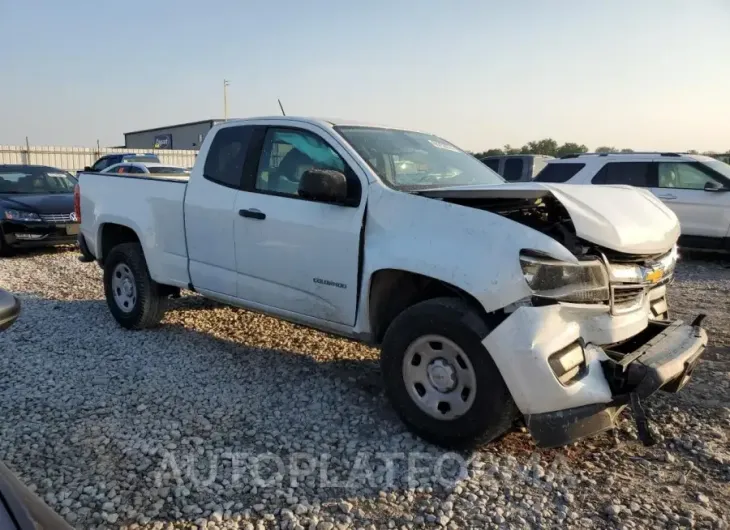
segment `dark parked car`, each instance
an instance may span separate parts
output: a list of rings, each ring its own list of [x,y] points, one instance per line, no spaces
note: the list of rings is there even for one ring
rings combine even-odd
[[[529,182],[545,167],[548,160],[555,158],[547,155],[537,155],[519,154],[517,155],[500,155],[484,157],[480,159],[483,163],[499,174],[508,182]]]
[[[63,519],[22,483],[18,479],[4,464],[0,461],[0,529],[5,530],[73,530]],[[20,314],[20,303],[12,294],[0,289],[0,332],[10,327]]]
[[[79,225],[74,209],[73,193],[77,180],[73,175],[66,171],[48,166],[28,165],[0,165],[0,254],[9,252],[15,248],[29,246],[46,246],[76,243],[79,231]]]
[[[152,153],[146,153],[142,154],[136,153],[120,153],[107,155],[100,158],[91,166],[86,166],[83,171],[90,172],[99,172],[111,166],[119,163],[128,162],[155,163],[160,163],[160,159]]]

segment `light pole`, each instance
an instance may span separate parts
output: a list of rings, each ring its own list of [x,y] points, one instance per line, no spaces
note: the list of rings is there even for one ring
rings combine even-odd
[[[228,110],[227,93],[227,89],[230,83],[229,81],[224,79],[223,82],[223,94],[224,116],[224,120],[227,121],[228,117]]]

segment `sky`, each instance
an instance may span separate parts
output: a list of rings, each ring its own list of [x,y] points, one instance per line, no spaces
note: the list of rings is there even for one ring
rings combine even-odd
[[[0,0],[0,144],[23,144],[27,135],[31,145],[123,146],[123,132],[223,116],[223,79],[227,79],[230,118],[279,114],[278,97],[288,114],[350,119],[430,131],[468,150],[479,151],[508,144],[516,146],[545,137],[597,146],[629,147],[634,149],[730,151],[730,0],[498,0],[278,0],[273,2],[230,0],[148,2],[140,0]]]

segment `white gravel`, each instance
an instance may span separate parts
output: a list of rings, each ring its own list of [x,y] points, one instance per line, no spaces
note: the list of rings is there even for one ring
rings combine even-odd
[[[192,295],[177,301],[158,330],[124,332],[113,320],[102,297],[101,272],[95,264],[81,264],[74,253],[60,250],[27,254],[0,261],[0,286],[22,296],[23,315],[12,328],[0,335],[0,458],[56,510],[77,528],[306,528],[320,530],[351,528],[531,528],[560,526],[570,528],[727,528],[730,521],[730,272],[718,260],[684,260],[670,293],[673,310],[690,320],[700,310],[709,314],[710,347],[690,386],[678,395],[656,395],[648,407],[663,439],[656,447],[646,449],[637,442],[633,424],[626,418],[615,436],[605,434],[560,450],[537,450],[527,433],[517,430],[500,441],[469,453],[448,453],[412,437],[393,414],[382,393],[374,350],[266,317],[214,304]]]

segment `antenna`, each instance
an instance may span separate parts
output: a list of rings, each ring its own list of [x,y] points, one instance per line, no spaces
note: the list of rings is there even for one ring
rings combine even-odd
[[[277,100],[283,116],[286,116],[286,114],[284,110],[283,106],[280,99]]]

